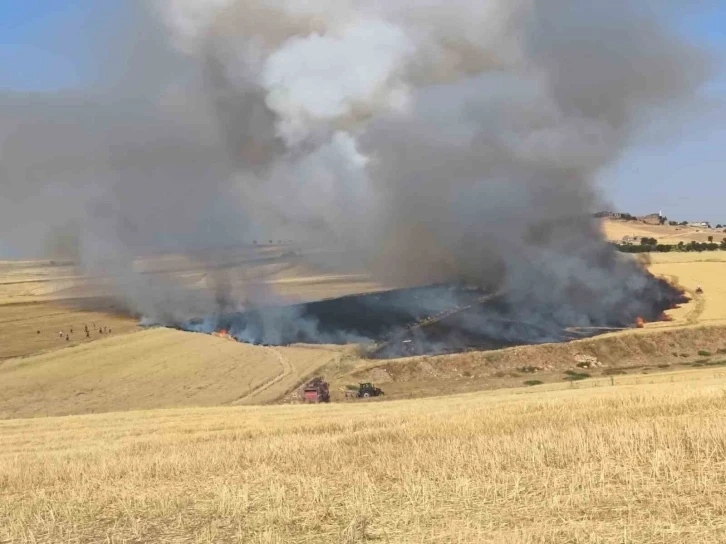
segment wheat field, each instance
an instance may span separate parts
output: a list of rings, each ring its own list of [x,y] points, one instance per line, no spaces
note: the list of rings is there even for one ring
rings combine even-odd
[[[649,377],[650,382],[595,380],[582,389],[573,384],[386,403],[187,409],[0,421],[0,543],[238,542],[252,543],[367,542],[416,543],[548,543],[647,543],[724,542],[726,538],[726,377],[720,372],[705,370]]]
[[[660,243],[669,244],[677,244],[681,241],[687,243],[691,241],[708,242],[708,237],[713,237],[715,242],[719,243],[726,237],[726,233],[720,230],[683,226],[657,225],[651,225],[640,222],[623,221],[606,219],[601,222],[603,233],[610,241],[620,241],[626,236],[639,238],[646,237],[655,237]]]
[[[265,403],[279,398],[318,368],[334,360],[339,354],[334,351],[301,347],[277,349],[240,343],[211,335],[188,333],[167,329],[151,329],[124,335],[116,335],[89,343],[30,357],[9,360],[0,365],[0,418],[53,416],[138,409],[256,403]]]

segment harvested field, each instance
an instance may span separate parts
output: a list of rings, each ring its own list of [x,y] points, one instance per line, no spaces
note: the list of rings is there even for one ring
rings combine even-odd
[[[726,540],[726,446],[724,373],[704,370],[648,377],[652,383],[618,385],[602,379],[596,387],[551,386],[423,400],[367,404],[282,407],[187,409],[28,420],[0,421],[0,541],[23,543],[90,542],[289,543],[320,542],[473,543],[569,542],[590,543],[718,543]]]
[[[652,273],[665,277],[685,288],[694,299],[692,303],[685,305],[679,310],[668,312],[675,318],[675,325],[699,323],[721,323],[726,324],[726,252],[695,253],[653,254],[649,257],[651,261],[649,268]],[[695,290],[700,286],[705,292],[701,295],[696,295]],[[668,326],[668,324],[659,324],[659,326]]]
[[[274,349],[243,344],[208,335],[185,333],[167,329],[154,329],[130,334],[114,336],[96,342],[32,357],[10,360],[0,365],[0,418],[45,416],[185,406],[204,406],[268,402],[281,396],[318,367],[330,362],[337,356],[337,352],[302,348]]]
[[[104,299],[82,299],[76,300],[18,303],[0,305],[0,366],[3,360],[15,357],[23,357],[39,353],[72,347],[105,338],[98,328],[109,327],[112,335],[123,334],[138,330],[137,320],[121,314],[112,301]],[[89,329],[89,338],[85,332],[86,325]],[[69,340],[64,339],[67,334]]]
[[[662,244],[677,244],[682,241],[686,243],[693,241],[701,243],[708,242],[708,237],[713,236],[715,243],[720,243],[722,239],[726,237],[726,233],[717,229],[698,228],[685,226],[651,225],[636,221],[602,220],[603,231],[608,239],[612,241],[621,241],[624,237],[649,238],[655,238]]]

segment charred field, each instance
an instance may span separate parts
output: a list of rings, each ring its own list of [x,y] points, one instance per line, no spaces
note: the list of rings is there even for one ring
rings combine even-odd
[[[665,311],[689,301],[681,290],[662,279],[652,278],[639,303],[612,313],[603,318],[594,313],[586,319],[566,320],[559,308],[542,305],[523,307],[521,300],[514,304],[504,291],[448,283],[347,296],[285,306],[268,306],[194,319],[174,327],[188,331],[225,334],[239,341],[254,344],[281,346],[298,343],[313,344],[344,344],[359,343],[369,346],[368,357],[382,359],[422,355],[436,355],[476,350],[490,350],[522,345],[564,342],[595,336],[616,330],[635,328],[639,323],[666,320]]]

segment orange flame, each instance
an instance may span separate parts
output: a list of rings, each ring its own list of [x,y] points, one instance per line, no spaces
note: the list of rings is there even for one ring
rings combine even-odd
[[[222,330],[216,331],[211,333],[211,335],[229,340],[237,341],[236,340],[236,339],[228,333],[228,331],[224,329],[220,329]]]
[[[644,328],[645,322],[645,320],[641,317],[637,317],[636,320],[635,324],[636,328]]]

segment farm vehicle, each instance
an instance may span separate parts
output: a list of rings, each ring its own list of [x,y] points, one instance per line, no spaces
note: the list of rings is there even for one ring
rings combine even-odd
[[[358,389],[346,391],[346,398],[365,398],[376,397],[384,395],[384,393],[381,389],[374,386],[369,382],[364,383],[360,383]]]

